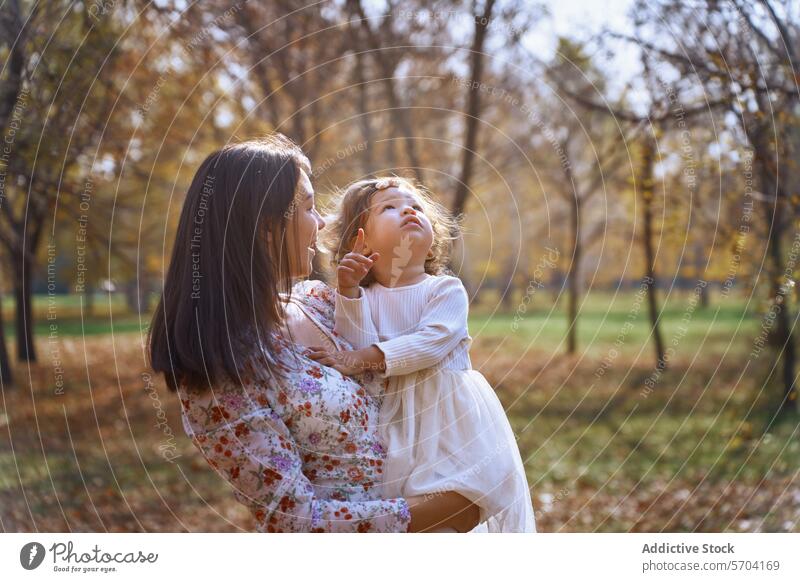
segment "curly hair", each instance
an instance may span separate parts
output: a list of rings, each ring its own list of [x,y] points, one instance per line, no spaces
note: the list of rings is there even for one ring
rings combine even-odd
[[[419,183],[397,176],[389,176],[359,180],[348,185],[338,196],[338,208],[329,221],[329,227],[321,232],[323,245],[332,256],[333,268],[351,250],[359,229],[365,227],[374,195],[382,189],[405,187],[416,194],[425,214],[431,223],[433,231],[433,242],[430,255],[425,262],[425,272],[432,275],[439,275],[449,272],[446,265],[454,238],[458,231],[459,225],[447,209],[435,200],[430,192]],[[370,271],[360,284],[366,287],[375,280]]]

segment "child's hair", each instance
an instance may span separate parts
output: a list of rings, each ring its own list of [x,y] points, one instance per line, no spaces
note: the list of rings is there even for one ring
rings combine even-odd
[[[350,184],[339,194],[339,206],[329,223],[329,227],[321,231],[324,245],[331,254],[334,268],[343,257],[350,252],[359,228],[365,228],[373,197],[378,191],[392,187],[405,187],[417,195],[424,212],[431,223],[433,231],[433,241],[430,255],[425,262],[425,272],[432,275],[438,275],[448,272],[446,265],[454,236],[458,231],[458,223],[446,208],[434,200],[430,192],[420,184],[401,177],[392,176],[359,180]],[[375,280],[370,271],[360,284],[366,287]]]

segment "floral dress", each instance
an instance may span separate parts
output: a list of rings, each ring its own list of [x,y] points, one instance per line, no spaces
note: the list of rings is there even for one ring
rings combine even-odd
[[[380,497],[385,450],[377,435],[377,422],[380,398],[364,388],[368,378],[353,379],[304,357],[285,334],[277,331],[272,337],[276,352],[274,357],[284,377],[268,375],[268,357],[261,342],[254,340],[253,353],[245,360],[237,383],[227,381],[204,391],[178,386],[184,430],[212,467],[233,486],[235,498],[249,508],[256,520],[256,529],[261,532],[407,532],[410,521],[410,511],[405,498],[384,499]],[[323,283],[306,281],[295,286],[292,295],[331,330],[333,326],[333,291]]]

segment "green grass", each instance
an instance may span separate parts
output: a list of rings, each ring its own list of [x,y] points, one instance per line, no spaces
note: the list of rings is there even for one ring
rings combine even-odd
[[[109,318],[88,317],[83,320],[74,318],[60,318],[50,321],[36,320],[34,327],[34,333],[38,338],[48,337],[52,330],[51,325],[56,325],[55,331],[59,337],[104,335],[112,333],[116,334],[137,333],[145,333],[150,322],[149,316],[143,316],[141,320],[135,316],[114,317],[113,324]],[[7,325],[6,334],[10,339],[16,337],[16,332],[13,325]]]
[[[744,345],[756,334],[760,324],[759,316],[747,308],[745,301],[739,298],[730,298],[714,301],[707,307],[692,306],[687,296],[675,296],[662,307],[659,323],[665,347],[674,340],[684,346],[725,349],[729,343]],[[596,293],[586,298],[578,317],[578,351],[596,355],[609,349],[622,336],[627,350],[644,348],[651,340],[651,328],[646,303],[640,302],[637,309],[633,294],[629,292],[613,298],[610,294]],[[470,318],[470,332],[473,337],[502,338],[519,348],[531,345],[558,346],[566,337],[568,325],[564,299],[557,305],[530,309],[524,312],[489,312],[483,307],[474,311]],[[561,347],[561,351],[567,348],[565,342]]]
[[[51,324],[57,326],[58,336],[90,336],[108,334],[142,333],[149,326],[150,314],[143,314],[141,318],[130,313],[122,294],[96,294],[91,310],[87,307],[85,298],[81,295],[56,295],[51,297],[44,295],[35,295],[33,302],[34,332],[39,337],[47,337],[51,331]],[[5,296],[3,303],[3,313],[6,334],[10,339],[16,336],[14,321],[14,300]]]
[[[149,314],[143,315],[140,322],[138,317],[129,313],[123,295],[97,294],[91,314],[84,305],[81,319],[82,295],[57,295],[52,300],[46,296],[34,296],[34,321],[37,334],[49,334],[51,321],[57,323],[59,334],[67,336],[111,333],[113,324],[113,333],[141,333],[149,323]],[[532,342],[557,345],[564,339],[568,327],[563,296],[558,305],[542,307],[545,299],[553,299],[550,293],[535,297],[534,308],[518,313],[515,305],[511,312],[501,312],[488,305],[487,298],[473,308],[469,323],[472,337],[505,338],[518,345],[528,345]],[[605,349],[613,343],[627,321],[631,320],[633,327],[626,335],[626,345],[639,346],[649,341],[650,326],[645,303],[641,302],[635,314],[634,292],[629,291],[613,297],[613,293],[597,292],[585,296],[579,315],[578,326],[579,346],[589,346],[589,350]],[[752,337],[759,325],[759,317],[748,309],[741,298],[712,299],[710,307],[702,309],[698,306],[690,314],[688,329],[681,341],[688,344],[700,345],[708,332],[710,341],[720,343],[739,335]],[[665,343],[681,333],[682,319],[690,308],[687,294],[672,297],[662,308],[661,327]],[[13,322],[13,301],[5,297],[3,310],[7,334],[13,337],[15,332]],[[47,320],[54,313],[55,320]]]
[[[40,294],[33,297],[33,305],[34,315],[44,317],[53,309],[58,315],[71,316],[80,316],[82,305],[85,313],[87,307],[87,300],[85,296],[77,294],[70,294],[49,296]],[[125,313],[127,309],[124,295],[117,293],[113,294],[101,293],[96,293],[93,298],[93,307],[96,312],[108,313],[110,309],[112,313]],[[6,295],[3,299],[3,313],[6,320],[13,315],[15,302],[13,297]]]
[[[595,374],[628,320],[636,295],[594,292],[581,305],[577,355],[564,355],[567,322],[562,301],[550,313],[544,302],[551,294],[537,296],[527,313],[493,313],[491,295],[474,307],[470,320],[473,364],[486,376],[506,408],[524,459],[540,531],[797,531],[800,518],[797,471],[800,466],[799,415],[790,414],[775,423],[768,400],[781,392],[776,378],[767,379],[773,356],[766,352],[742,374],[761,317],[740,298],[713,296],[709,308],[691,308],[686,293],[672,296],[663,307],[661,324],[665,345],[676,350],[653,392],[644,399],[640,389],[655,367],[646,304],[642,302],[616,357],[600,378]],[[121,531],[176,531],[182,527],[164,513],[161,495],[198,531],[230,531],[235,528],[216,514],[242,516],[243,510],[182,434],[178,406],[161,385],[160,394],[181,448],[181,471],[159,459],[155,451],[164,434],[153,428],[153,403],[142,395],[142,370],[146,370],[137,336],[150,318],[129,315],[121,298],[112,299],[113,332],[122,336],[112,347],[103,335],[112,331],[107,302],[95,301],[95,315],[80,319],[80,297],[56,298],[58,338],[86,335],[91,392],[83,353],[63,361],[68,386],[64,396],[53,399],[53,367],[46,358],[32,371],[38,398],[32,403],[27,390],[9,391],[7,411],[0,411],[0,425],[14,427],[14,453],[0,435],[0,507],[8,508],[2,522],[12,530],[34,530],[21,497],[15,461],[41,531],[62,531],[61,510],[51,499],[54,481],[71,527],[81,532],[102,529],[89,508],[84,479],[101,514]],[[35,298],[38,340],[46,342],[48,298]],[[40,437],[43,432],[49,469],[42,464]],[[126,503],[131,503],[142,524],[124,512]],[[70,419],[70,436],[65,435],[65,410]],[[80,474],[72,452],[73,440],[80,462]],[[35,418],[42,433],[18,427],[32,427]],[[200,493],[185,486],[184,473]],[[116,482],[126,494],[123,504]]]

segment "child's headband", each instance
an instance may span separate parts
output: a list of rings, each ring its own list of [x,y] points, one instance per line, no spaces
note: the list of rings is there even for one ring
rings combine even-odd
[[[400,182],[397,178],[392,177],[388,178],[383,178],[376,181],[374,186],[376,190],[382,190],[387,189],[392,187],[399,188],[400,186]]]

